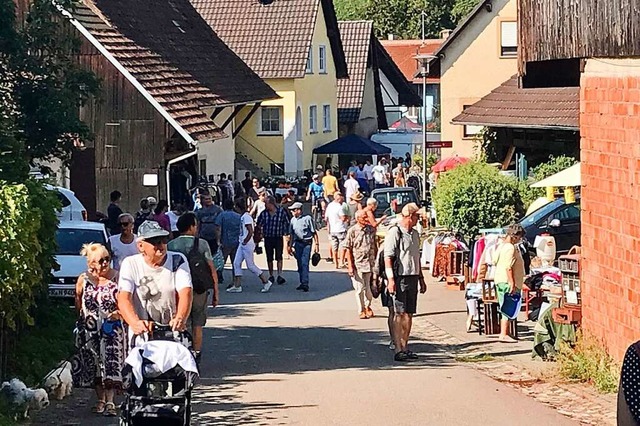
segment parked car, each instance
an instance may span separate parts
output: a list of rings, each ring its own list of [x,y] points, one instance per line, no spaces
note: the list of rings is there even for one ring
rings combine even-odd
[[[73,191],[62,187],[55,187],[50,185],[46,185],[46,188],[55,192],[59,199],[62,205],[62,210],[56,213],[60,221],[87,221],[87,211],[83,205],[78,199]]]
[[[73,298],[75,294],[75,286],[78,276],[86,271],[87,266],[85,258],[79,254],[83,245],[89,243],[98,243],[108,246],[108,235],[105,226],[101,223],[81,221],[62,221],[59,225],[55,236],[58,248],[56,254],[56,260],[59,265],[59,269],[53,271],[54,278],[52,283],[49,286],[49,296],[54,297]]]
[[[396,204],[395,213],[399,213],[404,206],[405,205],[412,202],[419,204],[418,197],[414,188],[412,187],[398,187],[394,188],[391,187],[385,188],[374,189],[370,196],[378,201],[378,206],[373,215],[377,218],[385,215],[390,215],[392,212],[392,204]]]
[[[520,222],[526,233],[526,238],[530,245],[533,245],[536,236],[545,233],[554,236],[556,243],[556,250],[558,254],[566,254],[570,248],[576,245],[580,245],[581,224],[580,213],[580,200],[567,204],[564,199],[558,199],[545,205],[539,209],[524,217]]]

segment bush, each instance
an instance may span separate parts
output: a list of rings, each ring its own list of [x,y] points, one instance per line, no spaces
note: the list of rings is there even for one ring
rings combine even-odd
[[[534,201],[539,198],[545,196],[545,188],[531,188],[530,185],[548,177],[576,164],[577,160],[575,158],[566,156],[560,156],[556,157],[550,156],[548,162],[540,164],[530,170],[531,179],[528,181],[522,181],[520,187],[520,193],[524,206],[527,207]]]
[[[513,222],[522,211],[522,204],[518,190],[517,180],[508,176],[501,175],[497,169],[484,163],[476,162],[462,165],[440,177],[432,194],[433,200],[439,223],[462,232],[468,235],[475,235],[479,229],[504,226]]]
[[[29,181],[24,184],[9,185],[5,182],[0,182],[0,283],[0,312],[6,325],[14,329],[17,323],[33,324],[31,310],[37,297],[45,294],[51,268],[54,264],[55,242],[54,238],[57,221],[55,209],[60,205],[55,195],[45,189],[40,182]]]
[[[620,371],[620,367],[610,355],[606,351],[602,343],[593,337],[583,334],[579,331],[576,344],[573,348],[565,343],[561,344],[557,359],[560,374],[563,378],[578,381],[591,383],[599,392],[606,393],[613,393],[617,391],[618,387]]]

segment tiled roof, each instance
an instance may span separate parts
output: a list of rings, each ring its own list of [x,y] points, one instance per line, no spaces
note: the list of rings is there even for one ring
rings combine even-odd
[[[414,77],[419,70],[419,64],[415,57],[420,54],[426,54],[433,55],[445,40],[443,39],[426,39],[423,45],[422,40],[380,40],[382,45],[402,72],[406,79],[411,82],[418,83],[422,83],[422,79]],[[427,82],[434,83],[439,82],[439,78],[428,78]]]
[[[517,77],[514,76],[453,119],[452,123],[464,125],[469,124],[493,127],[530,128],[570,130],[579,130],[579,116],[580,104],[578,87],[544,88],[530,88],[524,89],[519,87]]]
[[[225,135],[200,108],[246,103],[277,98],[277,94],[234,54],[211,29],[187,0],[82,0],[72,15],[79,23],[151,96],[195,141],[200,140],[217,139]]]
[[[349,77],[348,79],[339,79],[337,85],[338,117],[340,123],[353,123],[358,122],[362,105],[368,65],[370,61],[370,51],[373,32],[373,21],[340,21],[338,24],[343,44]]]
[[[228,46],[232,49],[263,79],[284,78],[300,78],[304,77],[309,49],[311,45],[317,17],[319,12],[324,12],[329,39],[338,77],[342,78],[346,77],[346,65],[332,0],[274,0],[269,5],[257,0],[190,0],[196,9]]]

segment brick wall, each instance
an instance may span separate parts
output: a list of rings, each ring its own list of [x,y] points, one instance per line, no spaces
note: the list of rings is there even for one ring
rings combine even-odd
[[[628,344],[640,339],[640,224],[640,60],[589,60],[581,79],[581,114],[580,119],[581,137],[582,208],[583,286],[583,324],[586,331],[604,340],[611,355],[621,361]]]

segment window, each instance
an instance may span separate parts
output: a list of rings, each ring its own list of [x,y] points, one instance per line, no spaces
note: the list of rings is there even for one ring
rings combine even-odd
[[[331,106],[329,105],[323,105],[323,131],[327,132],[331,131]]]
[[[312,45],[309,49],[309,50],[306,67],[306,73],[308,74],[312,74],[313,72],[313,47]]]
[[[206,174],[207,168],[207,163],[206,159],[200,159],[199,162],[199,176],[207,176],[207,172]]]
[[[317,131],[317,107],[316,105],[312,105],[309,109],[309,129],[311,133],[316,133]]]
[[[556,218],[562,222],[576,222],[580,220],[580,204],[573,204],[569,205],[550,216],[549,221],[550,222]]]
[[[513,21],[506,21],[500,23],[501,27],[500,36],[501,34],[501,45],[500,56],[517,56],[517,22]]]
[[[261,107],[261,119],[260,124],[259,133],[264,134],[281,134],[281,107]]]
[[[323,74],[327,72],[326,65],[326,46],[322,45],[320,46],[319,47],[319,72]]]
[[[464,125],[463,128],[463,137],[467,138],[471,138],[476,136],[477,135],[483,130],[484,126],[472,125]],[[467,109],[470,105],[463,105],[463,110]]]

